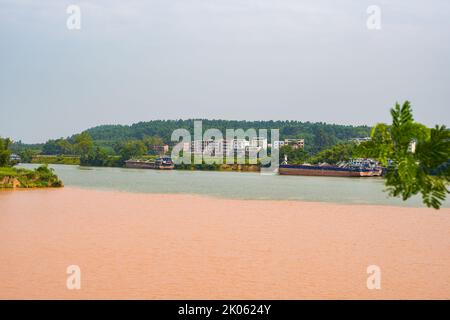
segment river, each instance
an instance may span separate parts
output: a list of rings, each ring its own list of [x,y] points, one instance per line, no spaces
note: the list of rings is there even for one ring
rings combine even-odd
[[[53,165],[55,171],[65,183],[65,188],[0,190],[0,299],[283,299],[450,299],[450,208],[438,210],[410,207],[421,204],[417,200],[405,203],[385,196],[382,179],[264,176],[257,173],[162,171],[112,168],[83,168],[76,166]],[[374,289],[367,286],[368,272],[374,266],[380,270],[380,286]],[[79,270],[79,290],[67,285],[68,269]]]
[[[384,180],[380,178],[346,178],[264,175],[257,173],[198,171],[183,171],[179,170],[167,171],[120,168],[96,167],[84,167],[69,165],[50,165],[62,180],[65,186],[92,189],[144,193],[189,194],[237,199],[268,200],[294,200],[335,203],[350,204],[391,205],[400,206],[423,207],[421,197],[415,197],[405,202],[400,199],[390,197],[384,191]],[[20,167],[34,168],[39,165],[24,164]],[[443,207],[450,207],[450,201],[446,200]]]

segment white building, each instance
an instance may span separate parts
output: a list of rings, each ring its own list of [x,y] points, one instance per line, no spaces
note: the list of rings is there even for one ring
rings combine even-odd
[[[304,139],[285,139],[284,141],[284,145],[289,145],[293,147],[291,148],[298,149],[303,149],[305,145],[305,143]]]
[[[190,151],[194,154],[215,155],[231,155],[235,153],[244,153],[250,150],[253,152],[257,152],[263,149],[267,149],[268,144],[266,138],[255,138],[250,140],[242,139],[233,139],[229,140],[225,139],[212,140],[214,139],[206,140],[198,140],[192,141],[189,148],[189,143],[185,143],[183,146],[183,151],[187,152]]]
[[[274,149],[278,149],[285,145],[285,142],[283,141],[273,141],[272,145],[270,146]]]
[[[254,139],[250,140],[250,147],[256,147],[264,149],[267,149],[268,145],[267,138],[252,138]]]

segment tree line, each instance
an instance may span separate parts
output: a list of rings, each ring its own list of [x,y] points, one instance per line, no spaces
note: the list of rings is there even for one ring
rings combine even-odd
[[[347,141],[352,138],[369,136],[371,128],[367,126],[358,126],[317,123],[294,121],[245,121],[223,120],[214,120],[201,119],[203,130],[215,128],[225,134],[227,129],[253,129],[257,130],[264,129],[268,129],[270,138],[270,129],[279,129],[280,139],[305,139],[306,143],[305,150],[310,153],[314,154],[329,147],[341,142]],[[194,128],[194,119],[187,120],[156,120],[145,122],[140,122],[129,126],[123,125],[104,125],[95,127],[87,130],[94,140],[99,142],[103,146],[111,146],[118,141],[129,140],[140,140],[147,136],[159,136],[165,144],[171,144],[171,136],[173,131],[177,129],[186,129],[192,133]]]
[[[157,120],[137,123],[129,126],[125,125],[101,125],[71,136],[67,138],[53,139],[41,144],[27,145],[20,142],[14,143],[12,147],[13,151],[24,154],[28,157],[33,154],[56,155],[83,155],[95,148],[100,148],[102,152],[111,155],[120,155],[121,146],[130,142],[136,148],[141,140],[144,145],[173,144],[171,137],[173,131],[180,128],[189,130],[193,134],[194,120],[189,120]],[[371,128],[367,126],[357,126],[291,121],[242,121],[220,120],[202,120],[203,130],[218,128],[224,135],[227,129],[253,129],[257,130],[268,129],[270,139],[270,129],[280,129],[280,139],[306,139],[305,151],[310,155],[314,155],[337,144],[346,142],[352,138],[369,136]]]

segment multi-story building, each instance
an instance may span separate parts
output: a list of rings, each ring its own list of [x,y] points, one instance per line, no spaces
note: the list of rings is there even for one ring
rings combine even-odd
[[[224,139],[212,140],[214,139],[206,140],[198,140],[192,141],[189,148],[189,144],[185,143],[183,146],[183,151],[187,152],[190,151],[194,154],[215,155],[231,155],[235,153],[244,153],[250,150],[250,149],[255,152],[259,151],[264,148],[267,148],[267,139],[263,138],[257,138],[249,140],[241,139]]]
[[[295,149],[303,149],[305,145],[305,143],[304,139],[285,139],[284,141],[284,145],[288,145]]]
[[[191,152],[191,143],[187,142],[183,142],[182,149],[184,153]]]
[[[169,150],[169,146],[167,145],[153,145],[149,147],[149,150],[152,151],[156,152],[160,154],[166,154]]]
[[[232,140],[233,146],[233,150],[245,150],[250,144],[250,142],[248,140],[244,139],[234,139]]]
[[[254,138],[250,140],[250,147],[255,147],[263,149],[267,149],[268,145],[267,138],[263,138],[257,137],[259,138]]]
[[[205,151],[212,150],[214,146],[215,141],[211,139],[209,140],[196,140],[192,141],[191,146],[191,152],[194,154],[203,154]]]

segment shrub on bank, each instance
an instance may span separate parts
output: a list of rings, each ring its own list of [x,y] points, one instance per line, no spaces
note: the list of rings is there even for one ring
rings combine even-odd
[[[0,188],[12,188],[16,187],[23,188],[31,188],[54,187],[62,187],[63,183],[53,171],[50,167],[49,169],[47,165],[43,165],[33,170],[24,169],[20,168],[6,167],[0,167]]]

